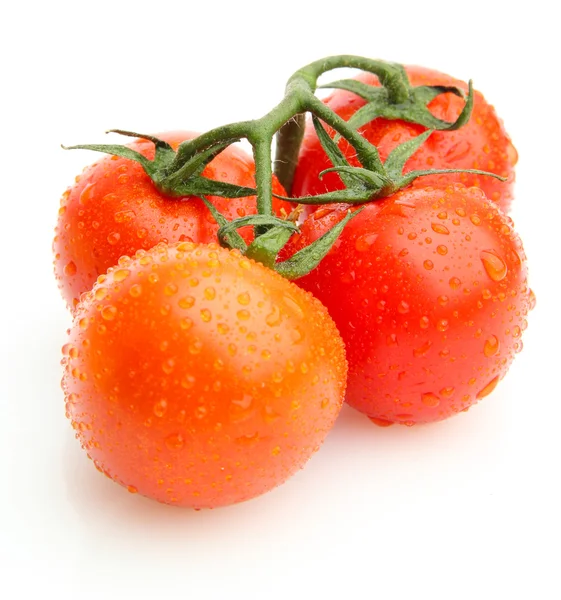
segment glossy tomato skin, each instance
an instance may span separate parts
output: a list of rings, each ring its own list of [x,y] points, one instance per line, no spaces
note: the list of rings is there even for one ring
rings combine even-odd
[[[53,244],[55,273],[59,288],[69,307],[76,305],[82,293],[90,289],[99,275],[115,264],[122,255],[132,256],[138,249],[148,249],[161,242],[191,241],[205,243],[216,241],[217,224],[199,198],[170,199],[159,192],[141,166],[133,161],[115,156],[106,156],[86,169],[63,195]],[[241,149],[231,146],[225,150],[208,165],[203,174],[207,177],[242,186],[255,187],[253,160]],[[209,197],[210,201],[230,220],[256,212],[256,197],[234,199]],[[176,148],[184,140],[191,139],[198,134],[180,131],[156,134]],[[154,144],[145,140],[136,140],[129,146],[151,159],[154,155]],[[290,213],[290,204],[274,199],[274,208],[277,213],[284,207]],[[285,195],[275,178],[273,186],[276,193]],[[253,235],[249,227],[241,232],[247,240]]]
[[[134,259],[124,258],[99,279],[92,291],[85,294],[76,312],[68,343],[63,347],[65,407],[80,442],[99,470],[129,489],[164,503],[194,507],[216,507],[250,499],[275,487],[299,470],[318,448],[335,421],[343,401],[347,370],[342,341],[325,308],[311,295],[260,264],[220,247],[182,243],[168,247],[162,243],[149,251],[139,251]]]
[[[368,206],[347,225],[334,248],[316,269],[296,283],[313,294],[325,304],[338,327],[345,342],[349,367],[347,402],[380,424],[398,423],[415,424],[441,420],[467,408],[491,392],[507,371],[515,355],[522,348],[521,335],[527,324],[526,316],[533,304],[533,293],[528,289],[526,259],[521,242],[507,217],[477,189],[454,184],[446,188],[409,189]],[[289,254],[317,237],[346,213],[347,207],[335,206],[318,210],[303,224],[301,236],[293,241]]]
[[[506,183],[491,177],[467,174],[450,174],[421,177],[412,184],[417,188],[458,182],[467,186],[477,186],[504,211],[508,211],[513,197],[514,169],[518,159],[517,153],[501,121],[493,108],[480,92],[475,91],[473,114],[468,123],[456,131],[436,131],[406,163],[404,172],[420,169],[476,169],[488,171],[507,178]],[[335,173],[328,173],[320,180],[318,176],[321,171],[332,166],[321,146],[312,126],[308,122],[291,193],[296,197],[321,193],[343,188],[341,180]],[[363,136],[377,147],[383,162],[396,146],[422,133],[426,128],[399,120],[376,119],[359,129]],[[412,85],[452,85],[467,91],[466,83],[436,71],[416,66],[407,66],[406,70]],[[341,90],[337,90],[324,100],[328,106],[346,121],[366,102],[354,94]],[[463,100],[451,94],[437,96],[429,105],[434,115],[444,120],[454,121],[462,110]],[[352,164],[358,165],[354,150],[344,139],[338,144]],[[378,85],[377,77],[364,73],[357,78],[371,85]]]

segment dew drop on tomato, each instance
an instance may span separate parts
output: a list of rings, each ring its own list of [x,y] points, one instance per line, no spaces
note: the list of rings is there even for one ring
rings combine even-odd
[[[182,449],[184,445],[184,437],[180,434],[169,434],[165,439],[165,444],[168,449],[173,451]]]
[[[483,398],[488,395],[495,389],[497,385],[499,380],[499,376],[498,375],[492,379],[489,383],[476,394],[476,397],[478,400]]]
[[[65,275],[70,277],[75,275],[77,271],[77,269],[76,264],[72,261],[71,261],[65,265],[64,269],[64,273]]]
[[[421,396],[421,400],[424,405],[432,408],[437,407],[440,403],[440,398],[435,394],[431,392],[427,392],[429,393],[423,393]]]
[[[506,277],[508,269],[506,264],[503,259],[494,252],[486,250],[480,252],[480,257],[486,272],[491,279],[496,282],[500,281]]]

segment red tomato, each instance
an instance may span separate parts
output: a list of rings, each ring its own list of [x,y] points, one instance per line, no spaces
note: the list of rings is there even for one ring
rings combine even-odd
[[[381,424],[396,422],[409,424],[441,420],[467,408],[491,392],[507,371],[514,355],[522,349],[521,335],[527,324],[526,316],[535,301],[527,283],[526,257],[520,240],[512,228],[512,222],[476,188],[467,188],[457,184],[444,188],[408,189],[369,205],[347,225],[335,246],[315,270],[296,282],[324,303],[339,329],[345,343],[349,365],[347,402]],[[290,254],[311,242],[344,216],[348,207],[339,205],[315,211],[302,226],[300,237],[291,241]]]
[[[467,186],[481,187],[486,196],[507,212],[513,196],[514,170],[517,160],[517,153],[493,107],[476,91],[474,95],[474,108],[469,122],[456,131],[435,131],[405,164],[404,172],[420,169],[476,169],[488,171],[506,177],[506,183],[491,177],[463,173],[420,177],[411,185],[418,187],[445,185],[451,182],[460,182]],[[336,173],[328,173],[320,180],[318,176],[320,172],[332,166],[320,144],[312,125],[308,122],[291,193],[294,197],[317,194],[343,188],[343,184]],[[397,145],[421,134],[427,128],[399,120],[391,121],[379,118],[360,128],[361,134],[378,148],[383,162]],[[456,86],[467,91],[467,84],[442,73],[417,66],[406,66],[411,85],[437,85]],[[337,89],[324,102],[346,121],[366,102],[355,94]],[[438,118],[452,122],[458,117],[464,104],[463,100],[451,93],[438,96],[429,105],[432,113]],[[355,151],[343,138],[338,145],[352,165],[358,166]],[[379,85],[375,75],[363,73],[357,79],[372,85]],[[328,130],[333,137],[333,130]]]
[[[75,306],[81,294],[90,289],[98,276],[114,265],[123,254],[131,256],[139,249],[148,249],[160,242],[194,241],[203,243],[216,241],[217,224],[199,198],[170,199],[159,192],[141,166],[136,162],[115,156],[107,156],[89,167],[63,195],[54,240],[55,272],[59,288],[69,307]],[[210,178],[242,186],[255,187],[253,160],[240,149],[230,146],[215,158],[206,168],[202,175]],[[208,198],[229,220],[257,212],[255,197],[235,199],[210,197]],[[171,132],[157,135],[175,148],[182,142],[198,135],[190,132]],[[155,146],[147,140],[138,140],[129,145],[152,160]],[[274,209],[278,213],[283,207],[290,213],[290,204],[274,199]],[[273,183],[274,192],[284,196],[283,188],[275,179]],[[252,231],[239,231],[248,240]]]
[[[66,410],[79,440],[100,471],[129,489],[165,503],[195,507],[215,507],[246,500],[272,489],[300,469],[322,443],[341,409],[346,381],[346,363],[342,341],[324,306],[308,293],[261,264],[214,245],[197,245],[186,242],[171,246],[160,244],[148,252],[140,250],[133,259],[124,257],[86,293],[77,308],[68,343],[65,348],[63,388],[66,395]]]

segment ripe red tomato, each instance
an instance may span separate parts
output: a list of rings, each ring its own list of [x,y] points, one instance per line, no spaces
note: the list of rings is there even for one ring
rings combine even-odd
[[[205,243],[216,241],[217,224],[199,198],[170,199],[159,192],[141,166],[136,162],[115,156],[107,156],[90,166],[63,195],[54,240],[55,272],[59,288],[69,307],[76,305],[82,293],[90,289],[98,276],[114,265],[123,254],[131,256],[139,249],[148,249],[160,242],[192,241]],[[253,160],[239,148],[229,146],[208,165],[202,175],[206,177],[242,186],[255,187]],[[234,199],[209,197],[210,202],[230,220],[256,212],[255,197]],[[183,141],[192,138],[197,134],[186,132],[169,132],[157,135],[175,148]],[[152,160],[155,146],[146,140],[136,140],[130,146]],[[278,213],[283,207],[290,213],[290,204],[274,199],[274,209]],[[273,183],[274,192],[284,196],[283,188],[275,179]],[[239,232],[248,240],[252,233],[248,228]]]
[[[507,371],[514,355],[522,349],[521,335],[527,324],[526,316],[535,301],[527,283],[526,257],[520,240],[507,217],[477,189],[454,184],[445,188],[408,189],[369,205],[347,225],[335,246],[314,271],[295,282],[323,302],[340,330],[346,347],[349,371],[346,401],[380,424],[396,422],[409,424],[441,420],[467,408],[491,392]],[[337,205],[315,211],[302,226],[300,236],[291,241],[290,254],[308,244],[345,215],[348,207]]]
[[[493,107],[487,103],[482,94],[475,91],[472,115],[468,123],[459,129],[452,131],[435,131],[405,164],[404,172],[420,169],[476,169],[488,171],[506,177],[506,183],[491,177],[464,173],[420,177],[411,185],[418,187],[445,185],[451,182],[460,182],[467,186],[476,186],[481,188],[487,196],[505,211],[509,209],[513,194],[514,170],[517,160],[517,153]],[[343,184],[336,173],[330,172],[319,180],[318,173],[332,166],[320,144],[312,125],[308,122],[299,158],[292,190],[293,197],[312,195],[343,188]],[[358,129],[363,136],[378,148],[383,162],[396,146],[422,133],[427,128],[399,120],[391,121],[379,118]],[[467,84],[442,73],[417,66],[406,66],[411,85],[435,85],[456,86],[467,91]],[[365,102],[361,97],[343,90],[335,90],[324,102],[343,119],[348,120]],[[458,117],[464,104],[462,99],[449,93],[437,96],[428,106],[436,117],[451,122]],[[357,166],[356,151],[342,138],[338,145],[352,165]],[[371,85],[379,85],[376,76],[365,72],[357,78]],[[328,129],[332,137],[334,130]]]
[[[215,507],[246,500],[270,490],[300,469],[318,448],[335,421],[343,401],[347,370],[342,341],[325,308],[314,297],[274,272],[234,251],[186,242],[170,246],[161,243],[149,251],[139,251],[133,259],[124,257],[99,280],[78,305],[68,343],[65,348],[63,387],[66,395],[66,410],[78,438],[98,469],[125,487],[162,502],[191,507]]]

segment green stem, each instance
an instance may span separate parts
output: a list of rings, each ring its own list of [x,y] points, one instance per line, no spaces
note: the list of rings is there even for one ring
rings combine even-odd
[[[384,169],[376,147],[366,140],[357,130],[350,127],[345,120],[340,117],[319,99],[312,95],[309,100],[308,110],[345,137],[350,144],[356,149],[359,160],[365,169],[378,170]]]
[[[337,55],[318,60],[307,65],[295,73],[289,80],[288,86],[295,79],[302,79],[307,82],[312,92],[315,93],[317,86],[317,79],[326,72],[338,68],[354,68],[369,72],[377,75],[382,85],[388,90],[389,98],[392,103],[399,104],[406,101],[409,96],[409,88],[407,76],[402,66],[397,64],[384,62],[353,55]]]
[[[253,151],[256,168],[255,176],[257,191],[257,209],[259,214],[266,215],[273,215],[272,200],[272,181],[271,146],[272,138],[265,137],[253,143]]]

